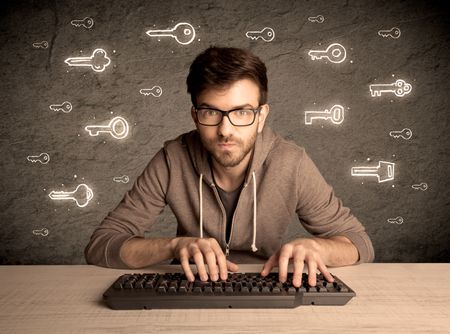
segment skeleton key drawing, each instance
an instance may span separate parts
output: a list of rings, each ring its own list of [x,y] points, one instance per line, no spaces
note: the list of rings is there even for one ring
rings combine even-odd
[[[428,187],[427,183],[421,182],[423,183],[418,184],[414,184],[413,183],[412,188],[416,190],[420,190],[424,191],[428,189]]]
[[[311,22],[323,23],[324,21],[324,17],[322,15],[318,15],[314,17],[308,17],[308,20]]]
[[[266,42],[270,42],[274,39],[275,35],[275,33],[273,29],[269,27],[266,27],[259,31],[250,31],[246,32],[246,37],[252,39],[252,40],[256,40],[261,39]]]
[[[326,50],[310,50],[308,53],[312,60],[316,60],[327,59],[331,62],[335,63],[339,63],[343,62],[346,58],[346,50],[341,44],[337,43],[333,43],[328,46]]]
[[[50,109],[54,111],[61,111],[65,113],[69,113],[72,109],[72,105],[69,101],[65,101],[61,104],[53,104],[49,106]]]
[[[344,107],[340,105],[333,105],[330,109],[326,109],[323,111],[305,111],[305,124],[312,124],[313,119],[318,119],[331,120],[332,123],[337,124],[341,124],[344,120]]]
[[[126,175],[124,175],[120,177],[115,177],[114,176],[113,181],[118,183],[120,182],[124,183],[128,183],[129,181],[129,177]]]
[[[107,55],[106,51],[102,49],[95,49],[90,57],[74,57],[68,58],[64,61],[70,66],[79,66],[90,67],[96,72],[100,72],[104,71],[107,66],[111,63],[111,59]]]
[[[85,130],[88,131],[91,136],[98,136],[102,132],[110,133],[114,138],[118,139],[122,139],[127,136],[129,131],[129,127],[127,121],[123,118],[119,116],[112,118],[108,125],[89,125],[85,127]]]
[[[378,166],[374,167],[351,167],[351,176],[376,176],[379,183],[394,180],[394,171],[395,163],[387,162],[383,161],[379,161]]]
[[[35,235],[48,236],[49,232],[50,231],[46,228],[43,228],[41,229],[34,230],[31,232]]]
[[[50,160],[50,155],[44,152],[37,156],[33,156],[33,155],[27,157],[27,160],[33,163],[35,163],[38,161],[42,164],[47,164]]]
[[[195,30],[193,26],[188,23],[182,22],[175,25],[172,29],[160,30],[149,30],[145,33],[151,37],[164,37],[169,36],[173,38],[180,44],[185,45],[190,44],[194,40],[195,36]]]
[[[398,97],[402,97],[405,95],[409,94],[411,92],[412,88],[411,84],[407,83],[403,80],[401,79],[397,79],[394,83],[388,84],[372,84],[369,86],[371,95],[373,97],[382,95],[382,93],[393,93]]]
[[[394,27],[388,30],[380,30],[378,31],[378,35],[384,37],[384,38],[389,37],[396,39],[400,37],[401,33],[400,29],[396,27]]]
[[[396,138],[396,139],[400,137],[406,140],[409,140],[412,136],[412,131],[408,128],[404,128],[403,130],[399,131],[390,131],[389,134],[391,137]]]
[[[33,47],[36,48],[38,48],[47,49],[49,45],[47,41],[41,41],[43,42],[39,42],[33,43]]]
[[[85,184],[79,184],[75,190],[71,192],[59,191],[53,191],[48,195],[51,199],[56,200],[74,200],[79,207],[83,207],[87,206],[89,202],[93,197],[93,191]]]
[[[81,27],[81,26],[87,29],[91,29],[94,24],[94,20],[93,19],[89,17],[85,17],[85,18],[81,20],[77,20],[77,19],[71,21],[71,24],[76,27]]]
[[[150,89],[140,89],[140,94],[145,95],[145,96],[152,95],[155,97],[160,97],[162,94],[162,88],[159,86],[155,86]]]
[[[389,218],[386,220],[390,223],[403,224],[404,220],[403,217],[399,216],[395,218]]]

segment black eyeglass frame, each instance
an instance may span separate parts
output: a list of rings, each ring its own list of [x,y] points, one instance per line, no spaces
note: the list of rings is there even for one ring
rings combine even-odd
[[[250,108],[239,108],[226,111],[221,110],[219,109],[206,107],[198,108],[194,106],[193,107],[196,114],[197,121],[202,125],[205,126],[217,126],[223,121],[223,117],[227,116],[229,120],[232,125],[238,127],[242,127],[249,126],[253,124],[256,118],[256,114],[261,111],[263,105],[259,105],[256,109]],[[229,116],[229,112],[230,113],[234,111],[238,111],[241,110],[251,110],[253,113],[253,119],[251,123],[246,125],[235,125],[232,121]],[[200,122],[198,115],[198,110],[201,109],[205,109],[217,111],[221,113],[222,115],[221,119],[218,123],[213,125],[211,124],[204,124]]]

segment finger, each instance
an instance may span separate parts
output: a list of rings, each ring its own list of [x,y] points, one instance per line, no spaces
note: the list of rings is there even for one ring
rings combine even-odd
[[[302,276],[304,265],[304,253],[299,251],[298,251],[294,253],[294,258],[293,263],[294,269],[293,278],[293,282],[292,282],[295,287],[300,287],[302,283]]]
[[[208,266],[208,269],[209,275],[212,281],[217,281],[218,277],[218,269],[216,261],[216,255],[214,251],[210,248],[209,250],[203,252],[204,257]]]
[[[284,249],[280,252],[279,261],[278,259],[279,269],[279,281],[282,283],[286,282],[289,260],[292,256],[292,250],[287,248],[282,248]]]
[[[270,257],[269,257],[268,261],[266,261],[261,272],[261,275],[264,276],[268,275],[274,266],[275,266],[278,261],[277,254],[274,254]]]
[[[193,256],[195,263],[197,267],[199,276],[202,281],[206,281],[208,278],[207,272],[205,267],[204,260],[203,256],[200,250],[196,250]]]
[[[333,277],[321,260],[320,260],[316,263],[318,264],[318,268],[328,282],[334,282],[334,278]]]
[[[217,242],[216,243],[212,243],[211,247],[215,253],[219,269],[219,273],[220,277],[222,280],[226,280],[228,277],[228,268],[226,258],[222,250]]]
[[[188,253],[186,249],[180,251],[180,262],[183,270],[187,278],[190,282],[193,282],[195,279],[189,264],[189,258]]]
[[[227,268],[231,271],[235,272],[239,270],[239,266],[235,263],[228,260],[226,261],[227,265]]]
[[[316,285],[316,281],[317,265],[315,261],[316,260],[311,260],[307,262],[308,268],[308,282],[310,286],[314,286]]]

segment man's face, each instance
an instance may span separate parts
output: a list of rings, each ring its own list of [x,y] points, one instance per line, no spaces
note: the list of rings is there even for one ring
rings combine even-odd
[[[239,165],[245,157],[251,154],[253,148],[256,140],[257,134],[263,130],[265,120],[269,110],[267,103],[262,108],[252,125],[240,127],[233,126],[227,117],[223,117],[222,122],[216,126],[205,126],[198,123],[194,108],[190,111],[195,122],[203,144],[206,149],[221,166],[226,167],[233,167]],[[219,109],[224,111],[241,108],[245,108],[256,109],[259,105],[259,88],[256,83],[248,79],[243,79],[223,88],[213,88],[203,91],[197,98],[197,108],[204,107]]]

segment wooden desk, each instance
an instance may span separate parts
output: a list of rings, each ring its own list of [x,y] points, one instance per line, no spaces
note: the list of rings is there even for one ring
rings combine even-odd
[[[102,293],[120,274],[134,271],[109,269],[86,265],[64,266],[0,266],[0,333],[95,333],[99,332],[118,333],[270,333],[367,333],[450,333],[450,264],[380,264],[376,263],[330,269],[331,273],[335,274],[356,291],[357,296],[344,306],[303,306],[293,309],[214,309],[118,311],[107,308],[102,302]],[[180,266],[160,265],[144,270],[135,270],[135,272],[147,272],[182,271]],[[259,272],[263,265],[239,265],[242,272]]]

